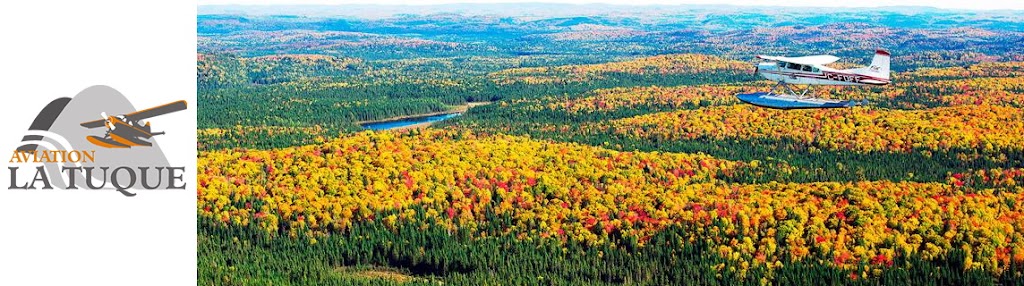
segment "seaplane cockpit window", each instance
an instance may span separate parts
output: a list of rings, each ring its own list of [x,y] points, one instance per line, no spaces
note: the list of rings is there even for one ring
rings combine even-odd
[[[806,65],[802,65],[801,67],[802,71],[804,71],[808,72],[812,71],[811,66]]]
[[[793,70],[800,70],[800,65],[798,64],[792,63],[788,63],[787,68]]]
[[[780,68],[784,68],[786,67],[786,63],[784,62],[778,62],[777,66]]]

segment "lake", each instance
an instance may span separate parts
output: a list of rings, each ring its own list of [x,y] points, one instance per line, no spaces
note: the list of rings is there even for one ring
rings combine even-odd
[[[459,116],[462,114],[460,113],[450,113],[448,114],[443,114],[427,116],[407,118],[394,120],[375,122],[361,124],[362,127],[372,130],[385,130],[405,127],[418,124],[435,122],[444,120]]]

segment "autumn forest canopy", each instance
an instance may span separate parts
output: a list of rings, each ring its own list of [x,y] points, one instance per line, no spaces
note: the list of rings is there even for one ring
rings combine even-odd
[[[1021,284],[1024,272],[1024,119],[1024,15],[1010,11],[957,11],[915,7],[867,9],[745,8],[714,6],[638,6],[531,4],[485,4],[416,7],[368,6],[201,6],[198,24],[197,84],[199,88],[198,268],[200,285],[499,284],[932,284]],[[773,84],[754,74],[755,55],[834,55],[844,58],[831,67],[865,66],[877,47],[892,52],[892,84],[884,87],[815,87],[813,93],[826,98],[867,100],[868,105],[842,109],[779,111],[741,104],[735,94],[766,90]],[[361,123],[454,111],[461,115],[420,128],[367,132]]]

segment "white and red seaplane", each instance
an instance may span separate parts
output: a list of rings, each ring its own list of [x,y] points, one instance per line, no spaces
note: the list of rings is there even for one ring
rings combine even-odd
[[[882,86],[890,84],[890,53],[884,50],[878,49],[875,54],[870,66],[850,69],[839,70],[824,66],[840,59],[831,55],[819,55],[796,57],[766,56],[756,56],[765,62],[758,63],[756,73],[767,79],[778,82],[772,89],[767,92],[746,93],[737,95],[739,100],[753,105],[770,108],[783,109],[831,108],[850,107],[866,103],[849,100],[839,100],[818,98],[808,95],[811,86],[816,85]],[[796,92],[788,85],[808,85],[802,92]],[[780,88],[784,88],[781,92],[777,92]]]

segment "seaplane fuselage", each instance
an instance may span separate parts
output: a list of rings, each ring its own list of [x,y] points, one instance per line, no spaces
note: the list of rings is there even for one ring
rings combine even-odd
[[[768,60],[757,65],[757,73],[764,78],[777,82],[800,85],[841,85],[864,86],[880,86],[889,84],[889,52],[882,50],[877,50],[870,66],[859,68],[839,70],[824,65],[840,59],[830,55],[824,55],[801,57],[758,56],[759,59]]]
[[[811,65],[805,65],[782,62],[763,62],[758,64],[757,68],[759,75],[769,80],[777,82],[784,82],[788,84],[807,85],[828,85],[879,86],[891,83],[889,79],[863,74],[859,74],[847,71],[833,69],[825,66]]]

